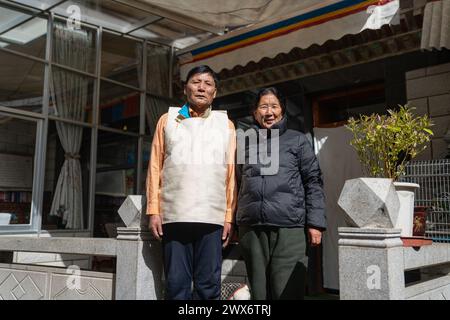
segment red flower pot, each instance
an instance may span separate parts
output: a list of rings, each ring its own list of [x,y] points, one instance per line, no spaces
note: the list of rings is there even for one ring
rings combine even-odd
[[[414,209],[413,231],[413,236],[416,237],[425,237],[426,223],[426,219],[429,208],[424,206],[415,206]]]

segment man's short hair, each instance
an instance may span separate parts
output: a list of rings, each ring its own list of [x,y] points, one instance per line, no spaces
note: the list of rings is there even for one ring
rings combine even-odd
[[[211,75],[214,80],[216,88],[218,88],[219,82],[218,76],[217,75],[209,66],[205,65],[201,65],[193,68],[188,72],[185,83],[186,84],[188,83],[189,79],[193,77],[194,75],[199,74],[207,73]]]

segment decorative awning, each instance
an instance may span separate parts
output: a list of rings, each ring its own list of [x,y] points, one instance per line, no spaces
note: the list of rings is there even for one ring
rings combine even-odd
[[[219,72],[224,69],[230,69],[238,65],[244,66],[251,61],[257,62],[266,57],[273,58],[281,53],[287,53],[294,48],[307,48],[314,44],[321,44],[331,39],[336,40],[348,34],[356,34],[366,29],[378,29],[384,24],[399,24],[399,0],[386,0],[382,1],[374,0],[329,0],[327,1],[317,1],[311,6],[284,19],[279,20],[244,28],[200,43],[191,47],[182,50],[177,53],[179,59],[181,80],[184,80],[187,73],[194,66],[205,64],[209,65],[214,71]]]
[[[428,2],[425,8],[422,32],[421,49],[430,49],[434,48],[439,49],[445,48],[450,49],[450,0],[445,0],[441,1]]]

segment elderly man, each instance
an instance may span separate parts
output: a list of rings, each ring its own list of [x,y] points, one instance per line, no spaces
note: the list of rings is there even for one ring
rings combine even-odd
[[[166,299],[220,299],[222,248],[227,245],[232,235],[236,199],[234,161],[236,145],[234,126],[224,111],[212,111],[211,104],[216,95],[218,80],[214,72],[207,66],[194,67],[188,74],[184,90],[187,102],[180,108],[172,108],[159,119],[153,141],[147,181],[147,212],[150,216],[150,230],[155,238],[162,241],[166,287]]]

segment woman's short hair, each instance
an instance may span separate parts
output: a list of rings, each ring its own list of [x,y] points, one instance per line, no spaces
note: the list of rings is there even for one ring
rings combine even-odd
[[[218,88],[219,82],[218,76],[217,75],[209,66],[205,65],[201,65],[193,68],[188,72],[185,83],[186,84],[188,83],[189,79],[193,77],[194,75],[199,74],[207,73],[211,75],[214,80],[216,88]]]
[[[262,97],[269,94],[272,94],[279,100],[283,115],[285,112],[285,105],[286,107],[285,99],[283,95],[279,90],[274,87],[266,87],[264,88],[259,89],[256,95],[254,103],[251,106],[250,112],[253,114],[253,112],[257,109],[258,105],[259,102]]]

